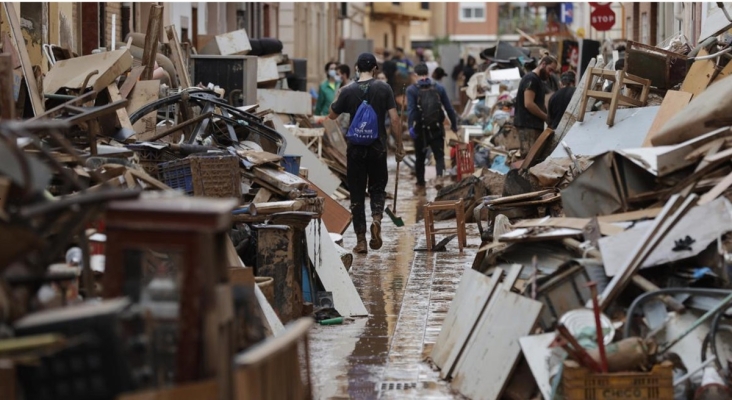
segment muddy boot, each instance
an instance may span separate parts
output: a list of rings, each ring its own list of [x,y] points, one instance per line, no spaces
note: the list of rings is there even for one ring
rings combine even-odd
[[[382,216],[374,216],[370,229],[371,235],[371,239],[369,243],[371,249],[376,250],[380,249],[382,247],[383,243],[381,236],[381,224]]]
[[[353,252],[359,254],[366,254],[368,251],[366,239],[366,234],[364,233],[360,233],[362,234],[357,234],[357,243],[355,247],[353,248]]]
[[[426,194],[426,188],[424,184],[416,184],[413,190],[413,194],[416,196],[425,196]]]

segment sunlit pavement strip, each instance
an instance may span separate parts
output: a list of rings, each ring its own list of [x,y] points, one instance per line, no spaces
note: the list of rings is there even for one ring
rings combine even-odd
[[[404,219],[405,227],[397,228],[385,214],[382,226],[383,248],[377,251],[370,250],[369,255],[355,255],[351,273],[354,283],[371,315],[340,326],[316,326],[311,333],[311,371],[315,399],[374,399],[378,398],[393,399],[417,398],[422,399],[460,399],[425,361],[438,337],[441,326],[464,270],[470,267],[480,243],[477,227],[473,224],[467,225],[468,247],[459,254],[456,237],[447,246],[447,251],[434,253],[414,252],[414,247],[425,247],[423,220],[416,221],[418,209],[424,201],[412,196],[414,178],[409,173],[407,167],[402,166],[396,215]],[[350,250],[355,244],[355,235],[350,227],[344,235],[344,246]],[[389,185],[386,190],[393,193],[395,163],[391,158]],[[436,222],[439,227],[455,225],[452,220]],[[428,188],[427,198],[433,199],[437,191]]]

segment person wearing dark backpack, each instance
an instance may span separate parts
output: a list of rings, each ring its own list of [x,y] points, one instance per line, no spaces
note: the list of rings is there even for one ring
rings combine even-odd
[[[368,244],[374,250],[380,249],[383,243],[381,236],[381,224],[386,198],[386,186],[388,178],[387,163],[387,135],[385,121],[387,112],[392,121],[398,121],[395,98],[391,87],[386,83],[376,79],[377,61],[372,53],[361,53],[356,64],[357,82],[342,88],[341,93],[330,108],[329,119],[336,119],[341,113],[348,113],[350,117],[350,125],[346,135],[347,147],[347,179],[351,200],[351,208],[353,227],[357,237],[357,243],[353,251],[362,254],[368,253],[366,237],[365,197],[368,186],[372,219],[371,230],[371,239]],[[392,130],[396,139],[396,160],[401,161],[405,155],[401,139],[400,124],[393,123]]]
[[[414,143],[416,160],[415,165],[417,181],[414,194],[425,195],[425,151],[431,147],[436,162],[437,176],[442,176],[444,169],[444,146],[445,132],[444,127],[445,113],[442,108],[446,111],[451,123],[451,130],[457,134],[457,115],[451,104],[444,87],[438,83],[431,80],[428,75],[429,71],[427,65],[423,63],[416,66],[414,70],[418,77],[418,81],[407,89],[408,119],[408,124]]]

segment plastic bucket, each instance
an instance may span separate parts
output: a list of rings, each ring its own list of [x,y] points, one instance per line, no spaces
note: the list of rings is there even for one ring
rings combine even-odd
[[[281,161],[281,165],[284,167],[287,172],[295,175],[299,176],[299,173],[301,156],[297,155],[284,155]]]

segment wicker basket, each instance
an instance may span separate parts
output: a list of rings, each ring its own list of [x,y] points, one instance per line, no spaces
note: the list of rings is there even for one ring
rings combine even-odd
[[[151,176],[157,179],[159,178],[159,171],[158,164],[171,161],[178,159],[175,154],[168,150],[164,149],[156,149],[148,146],[133,144],[127,146],[127,148],[135,152],[138,156],[140,165],[143,169],[146,172]]]
[[[160,179],[173,189],[181,189],[190,195],[196,196],[230,198],[241,198],[241,173],[239,167],[239,160],[236,156],[217,154],[194,154],[186,158],[165,163],[158,164]]]
[[[635,400],[665,400],[674,398],[673,381],[673,365],[667,361],[653,367],[652,371],[647,373],[636,372],[597,374],[583,368],[570,367],[565,363],[562,379],[564,395],[564,400],[616,400],[620,399]]]

